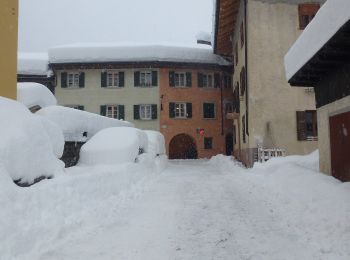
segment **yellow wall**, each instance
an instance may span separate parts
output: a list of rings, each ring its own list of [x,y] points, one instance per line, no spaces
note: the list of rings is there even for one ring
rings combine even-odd
[[[16,99],[17,66],[17,50],[18,16],[18,0],[0,0],[0,40],[1,38],[0,48],[0,96]]]

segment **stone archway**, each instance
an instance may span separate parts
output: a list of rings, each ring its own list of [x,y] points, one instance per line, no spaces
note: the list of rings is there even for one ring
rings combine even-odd
[[[186,134],[181,134],[174,136],[171,140],[169,146],[169,159],[196,159],[198,158],[198,154],[196,144],[194,139],[190,136]]]

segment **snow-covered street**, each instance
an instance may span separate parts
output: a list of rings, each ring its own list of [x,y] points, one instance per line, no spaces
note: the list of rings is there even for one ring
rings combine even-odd
[[[171,161],[163,172],[158,173],[141,165],[137,165],[120,170],[123,174],[102,173],[92,172],[82,174],[85,170],[73,167],[69,173],[76,177],[62,177],[36,185],[26,191],[27,210],[19,209],[17,203],[7,204],[1,214],[1,236],[0,251],[3,255],[0,259],[266,259],[349,259],[350,253],[350,204],[348,200],[350,193],[350,184],[343,184],[330,177],[319,174],[313,170],[315,163],[314,156],[304,157],[290,157],[275,160],[263,165],[259,165],[251,170],[244,169],[228,157],[218,156],[210,160],[184,161]],[[11,218],[3,216],[10,213],[19,215]],[[149,173],[142,176],[141,169]],[[124,185],[117,184],[118,177]]]

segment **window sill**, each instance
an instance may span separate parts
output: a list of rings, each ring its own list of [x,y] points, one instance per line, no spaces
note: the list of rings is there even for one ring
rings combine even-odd
[[[204,120],[217,120],[217,118],[201,118]]]
[[[125,87],[100,87],[103,89],[122,89]]]

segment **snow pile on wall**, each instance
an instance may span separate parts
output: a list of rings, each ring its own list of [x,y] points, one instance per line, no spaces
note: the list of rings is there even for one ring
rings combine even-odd
[[[81,147],[79,164],[81,165],[118,164],[130,162],[134,162],[138,155],[140,147],[145,152],[147,152],[147,135],[141,130],[135,128],[125,127],[106,128],[102,130],[95,135],[85,144]]]
[[[163,155],[166,153],[165,150],[165,140],[163,134],[157,131],[148,130],[144,130],[145,134],[146,133],[148,140],[148,153],[155,155]]]
[[[55,123],[60,126],[63,132],[65,141],[79,141],[84,142],[89,139],[93,136],[99,131],[105,128],[112,127],[126,126],[127,127],[133,127],[133,124],[126,121],[114,119],[102,116],[92,113],[71,108],[59,106],[49,106],[51,107],[46,107],[38,111],[36,114],[40,115]],[[83,136],[84,132],[86,132],[86,136]]]
[[[29,108],[33,107],[37,105],[41,107],[53,106],[57,104],[57,101],[55,97],[47,87],[38,83],[26,82],[24,83],[17,83],[17,100]]]
[[[313,19],[287,53],[284,60],[285,64],[287,81],[289,80],[313,57],[336,33],[346,22],[350,20],[350,0],[328,0],[321,8]]]
[[[17,70],[17,74],[26,75],[35,75],[46,76],[48,73],[48,54],[46,53],[23,53],[19,52],[18,55]]]
[[[201,30],[198,34],[197,32],[196,39],[198,41],[203,41],[211,43],[212,37],[210,33],[202,31]]]
[[[50,63],[58,63],[103,62],[170,62],[193,63],[214,64],[228,66],[232,64],[230,63],[218,55],[213,54],[213,50],[210,48],[201,48],[160,45],[123,45],[103,43],[89,44],[76,44],[54,47],[49,50],[49,59]]]
[[[23,105],[15,101],[0,97],[0,121],[3,127],[0,128],[0,164],[4,170],[10,175],[13,180],[22,180],[19,182],[31,184],[36,178],[44,176],[48,177],[54,175],[63,171],[64,164],[55,157],[59,154],[59,148],[51,143],[50,137],[45,129],[50,129],[44,127],[41,119],[32,113]],[[51,124],[51,131],[54,127]],[[54,134],[59,136],[59,133]]]

